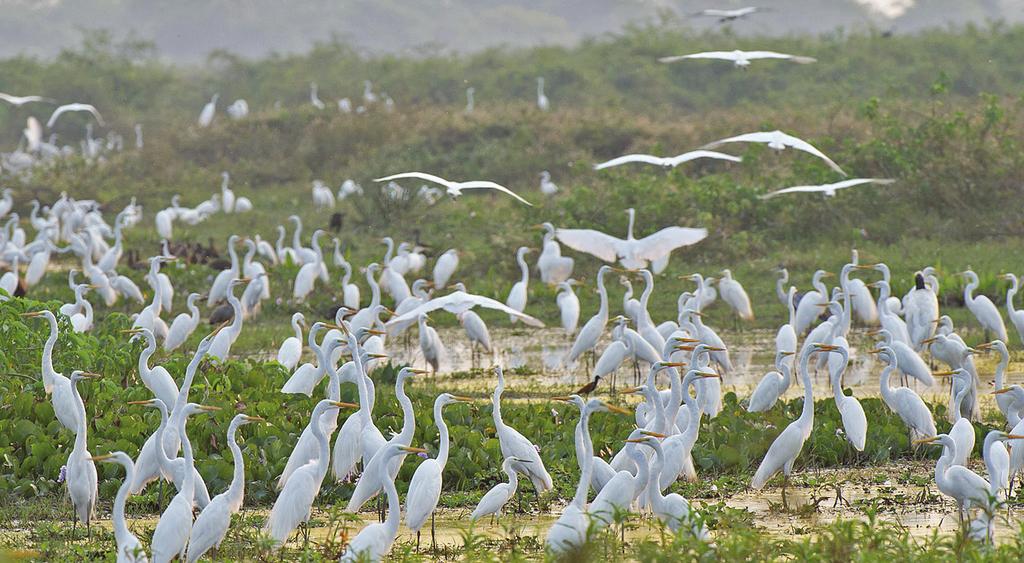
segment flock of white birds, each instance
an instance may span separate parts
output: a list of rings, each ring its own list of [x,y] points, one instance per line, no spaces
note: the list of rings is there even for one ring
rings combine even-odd
[[[531,278],[527,247],[516,250],[519,272],[504,303],[471,292],[461,283],[449,287],[460,261],[458,248],[438,254],[429,275],[417,277],[429,263],[422,247],[386,238],[383,260],[363,267],[371,299],[364,299],[336,239],[332,257],[325,256],[325,231],[316,230],[306,245],[299,216],[291,215],[292,242],[280,224],[276,245],[260,238],[232,235],[227,243],[231,265],[218,274],[205,294],[187,295],[187,311],[166,322],[175,298],[175,284],[161,266],[175,260],[167,249],[177,221],[196,227],[215,213],[245,213],[253,202],[233,194],[226,172],[219,192],[193,208],[180,206],[177,196],[153,217],[166,251],[148,259],[149,301],[132,279],[117,273],[124,249],[123,229],[141,228],[142,208],[133,201],[107,223],[99,202],[78,200],[64,193],[47,207],[31,201],[30,240],[8,189],[0,200],[0,261],[8,271],[0,280],[5,300],[41,282],[56,252],[81,263],[67,274],[75,299],[58,310],[77,332],[89,332],[95,323],[90,293],[109,307],[122,298],[140,304],[129,335],[147,343],[139,359],[139,377],[155,397],[138,405],[159,410],[162,420],[134,460],[122,452],[94,456],[86,450],[88,415],[77,386],[99,375],[74,370],[69,377],[53,369],[52,356],[59,335],[58,316],[46,310],[25,314],[49,323],[49,336],[42,352],[41,376],[59,422],[76,436],[64,477],[78,523],[90,526],[97,503],[96,461],[121,464],[127,473],[112,506],[118,561],[197,560],[222,541],[244,498],[244,467],[235,436],[242,425],[264,421],[241,413],[232,418],[227,443],[236,464],[230,488],[212,497],[200,475],[186,431],[188,418],[216,411],[189,401],[190,388],[204,356],[227,360],[245,324],[272,295],[268,271],[287,261],[299,265],[289,303],[302,303],[318,285],[337,294],[342,302],[333,321],[307,324],[301,312],[292,317],[293,335],[282,343],[275,359],[291,373],[280,392],[313,395],[324,378],[328,382],[277,483],[280,490],[263,530],[279,547],[308,519],[324,479],[358,479],[346,510],[354,512],[383,492],[388,516],[354,536],[341,560],[382,560],[395,540],[403,511],[394,481],[406,455],[426,453],[412,445],[416,419],[404,386],[427,370],[402,368],[394,392],[403,412],[402,431],[387,439],[373,421],[374,381],[370,376],[399,334],[416,324],[425,366],[436,372],[444,350],[428,316],[442,309],[457,316],[472,346],[493,355],[494,345],[477,307],[507,313],[510,322],[541,328],[543,323],[526,312]],[[665,491],[678,479],[698,479],[691,454],[704,416],[715,417],[722,408],[722,380],[732,373],[728,346],[701,313],[720,297],[743,322],[755,318],[750,298],[728,269],[716,279],[693,273],[694,289],[678,295],[676,316],[657,325],[648,307],[656,275],[666,269],[671,252],[705,239],[707,230],[672,225],[640,239],[634,236],[635,213],[631,208],[625,239],[592,229],[565,229],[546,222],[536,266],[541,283],[557,285],[561,327],[574,341],[563,362],[571,368],[589,353],[595,358],[591,382],[576,395],[556,398],[580,409],[575,436],[580,475],[575,495],[548,531],[546,548],[556,555],[578,549],[590,532],[612,525],[616,511],[649,511],[675,531],[708,539],[708,530],[683,497]],[[873,329],[883,363],[880,394],[918,443],[937,442],[945,446],[934,476],[940,491],[955,499],[976,537],[992,540],[995,513],[1013,479],[1024,466],[1024,387],[1005,385],[1008,337],[1001,313],[987,297],[974,295],[979,278],[967,270],[964,303],[995,341],[976,348],[967,347],[938,307],[939,279],[931,266],[913,274],[916,284],[902,299],[890,293],[890,269],[884,264],[861,264],[855,251],[830,290],[824,269],[813,273],[813,288],[799,294],[784,269],[778,272],[777,297],[790,314],[775,337],[775,369],[765,375],[747,401],[751,414],[772,408],[797,378],[804,388],[804,410],[774,441],[750,483],[755,490],[783,472],[783,490],[815,421],[810,363],[829,372],[832,392],[851,448],[864,450],[868,422],[857,398],[843,393],[842,380],[852,351],[847,339],[854,321]],[[501,399],[506,380],[498,366],[491,410],[509,481],[486,492],[471,518],[497,514],[516,495],[519,475],[527,478],[538,493],[554,487],[538,446],[502,420]],[[418,533],[437,507],[450,445],[443,407],[472,399],[443,392],[432,410],[440,435],[438,456],[421,462],[412,479],[404,509],[406,526]],[[734,136],[672,158],[630,154],[595,166],[598,170],[634,162],[673,167],[701,157],[740,163],[742,158],[709,150],[730,143],[762,143],[775,150],[790,148],[814,155],[843,177],[846,172],[813,145],[778,130]],[[972,355],[984,350],[1001,354],[994,378],[998,405],[1010,431],[993,431],[983,443],[988,480],[966,467],[975,443],[971,420],[979,416],[979,381]],[[161,478],[178,491],[161,516],[147,552],[125,523],[125,500]],[[906,380],[936,384],[924,354],[949,366],[952,431],[937,436],[932,413]],[[625,390],[643,397],[633,412],[586,396],[630,360],[649,367],[644,384]],[[597,411],[633,415],[638,425],[611,460],[597,456],[590,438],[589,419]],[[180,378],[149,362],[159,345],[169,351],[181,348],[201,324],[200,302],[223,315],[224,322],[202,339]],[[562,255],[562,245],[606,262],[595,275],[600,307],[581,327],[574,258]],[[439,185],[453,199],[470,189],[490,189],[531,205],[509,188],[487,180],[453,181],[419,171],[379,177],[378,182],[415,178]],[[612,317],[605,278],[613,272],[644,281],[641,298],[625,297],[621,315]],[[690,55],[682,58],[727,58],[742,66],[757,58],[809,59],[760,51]],[[772,193],[817,192],[827,194],[880,179],[855,179],[817,186],[799,186]],[[1007,297],[1008,319],[1024,336],[1024,313],[1013,308],[1018,279],[1007,273],[1013,284]],[[312,203],[321,208],[336,205],[331,188],[315,183]],[[66,111],[89,111],[102,125],[97,109],[82,103],[57,107],[48,126]],[[50,102],[38,96],[4,96],[0,99],[15,105]],[[358,388],[359,404],[339,402],[342,384]],[[360,197],[363,188],[346,180],[337,198]],[[210,125],[216,112],[217,95],[200,115],[199,125]],[[239,99],[226,110],[235,119],[248,114],[248,103]],[[540,79],[536,104],[542,111],[551,107]],[[38,130],[32,131],[27,153],[40,155]],[[549,173],[542,174],[541,192],[554,193]],[[311,84],[311,104],[323,109],[316,84]],[[380,102],[367,81],[364,103]],[[345,98],[337,103],[342,111],[362,111]],[[327,263],[343,276],[336,285]],[[713,16],[727,18],[747,15],[722,12]],[[466,112],[475,104],[471,87]]]

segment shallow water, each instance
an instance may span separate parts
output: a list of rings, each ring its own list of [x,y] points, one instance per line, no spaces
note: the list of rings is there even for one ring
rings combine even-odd
[[[480,351],[474,357],[464,332],[459,327],[438,330],[446,350],[439,367],[439,376],[497,365],[509,370],[520,368],[535,374],[528,376],[532,384],[562,388],[582,385],[588,381],[588,369],[582,362],[572,366],[562,366],[562,360],[573,342],[559,329],[490,329],[495,351],[493,356]],[[729,348],[733,371],[723,377],[722,392],[735,392],[741,399],[748,396],[766,372],[774,370],[775,332],[764,330],[724,331],[719,333]],[[850,363],[844,375],[843,384],[859,397],[876,397],[880,395],[879,380],[884,364],[867,351],[874,346],[874,340],[863,331],[855,329],[850,336]],[[410,363],[418,367],[426,367],[414,330],[410,329],[407,333],[388,341],[388,351],[397,363]],[[911,379],[908,385],[928,402],[945,402],[948,397],[949,384],[940,380],[930,388]],[[976,357],[983,391],[991,389],[996,355],[987,354]],[[817,392],[823,396],[831,392],[826,370],[816,371],[812,360],[812,374]],[[474,379],[458,378],[458,386],[473,388],[476,381],[481,389],[493,385],[490,374]],[[631,385],[633,380],[633,366],[624,364],[616,373],[619,385]],[[1024,374],[1011,362],[1006,379],[1009,384],[1024,384]],[[785,396],[789,398],[800,396],[803,391],[796,380]],[[610,340],[607,335],[597,347],[602,351]],[[983,405],[994,400],[987,394],[982,396]],[[935,371],[948,370],[944,364],[936,364]],[[658,386],[667,386],[667,379],[662,378]],[[647,368],[645,364],[641,370],[645,376]],[[901,384],[893,377],[893,385]]]

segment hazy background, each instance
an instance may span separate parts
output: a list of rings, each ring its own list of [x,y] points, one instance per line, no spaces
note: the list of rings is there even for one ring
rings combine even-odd
[[[780,35],[875,29],[903,33],[931,27],[997,20],[1024,21],[1024,0],[779,0],[759,2],[752,0],[686,1],[674,0],[269,0],[0,0],[0,58],[15,55],[52,56],[62,48],[80,44],[83,30],[111,29],[118,38],[130,37],[154,41],[161,56],[175,62],[198,62],[213,50],[224,49],[248,57],[307,51],[315,42],[335,39],[370,53],[467,52],[495,46],[574,45],[585,37],[618,30],[629,24],[665,21],[695,29],[719,26],[715,19],[689,17],[701,8],[737,8],[755,4],[772,10],[728,25],[738,34]]]

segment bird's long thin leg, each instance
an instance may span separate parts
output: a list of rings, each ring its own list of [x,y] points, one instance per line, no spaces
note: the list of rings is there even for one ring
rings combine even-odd
[[[435,553],[437,549],[435,530],[434,511],[431,514],[431,529],[432,549]]]
[[[784,509],[788,510],[788,503],[786,493],[789,475],[784,473],[784,479],[782,487],[782,500]]]
[[[420,548],[420,537],[421,533],[420,530],[417,530],[416,535],[416,551],[419,552]]]

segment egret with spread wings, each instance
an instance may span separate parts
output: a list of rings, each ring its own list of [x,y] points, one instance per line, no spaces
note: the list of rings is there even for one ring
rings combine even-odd
[[[661,157],[645,154],[632,154],[626,155],[595,165],[594,170],[600,170],[634,162],[656,165],[666,168],[673,168],[679,165],[696,159],[707,158],[726,160],[733,162],[742,162],[742,157],[735,156],[714,151],[704,150],[695,150],[672,157]]]
[[[51,128],[62,114],[68,112],[90,112],[101,126],[105,126],[105,124],[102,117],[96,108],[91,104],[77,103],[73,103],[60,106],[53,112],[47,123],[47,128]]]
[[[0,92],[0,100],[8,103],[14,106],[20,106],[28,103],[37,102],[53,103],[56,102],[52,99],[36,95],[22,96],[16,96],[6,93]]]
[[[664,63],[672,63],[684,60],[710,59],[732,61],[735,66],[743,68],[749,66],[753,60],[762,60],[766,59],[785,60],[801,64],[813,63],[818,60],[812,57],[794,55],[770,51],[748,51],[734,50],[732,51],[717,51],[703,52],[685,55],[661,57],[658,61]]]
[[[517,318],[528,325],[541,328],[545,326],[543,322],[527,314],[517,311],[494,299],[461,291],[456,291],[447,295],[433,299],[403,314],[393,318],[384,325],[387,331],[392,334],[400,332],[409,325],[416,323],[421,314],[428,314],[439,309],[443,309],[455,315],[459,315],[477,306],[493,309]]]
[[[753,6],[736,9],[705,9],[692,15],[697,16],[706,16],[719,18],[719,23],[722,23],[742,18],[763,10],[763,8],[751,7]]]
[[[848,176],[838,165],[822,152],[809,143],[799,138],[789,135],[778,130],[767,132],[754,132],[727,138],[707,144],[702,148],[707,149],[714,148],[725,144],[738,142],[757,143],[767,144],[772,149],[781,151],[788,147],[811,154],[825,161],[831,168],[844,176]]]
[[[855,179],[850,179],[838,182],[816,185],[796,186],[782,189],[766,194],[759,196],[760,199],[770,199],[777,196],[790,193],[823,193],[826,197],[831,197],[835,196],[837,190],[849,188],[870,183],[887,185],[896,182],[892,179],[859,178]]]
[[[654,262],[665,258],[678,248],[695,244],[707,237],[707,230],[702,228],[690,228],[675,226],[668,227],[641,239],[634,238],[633,233],[635,218],[635,210],[631,208],[626,210],[629,216],[629,220],[626,239],[621,239],[592,229],[556,229],[556,236],[561,242],[572,249],[590,254],[606,262],[612,263],[619,261],[625,268],[636,269],[646,268],[649,262]]]
[[[418,172],[410,172],[396,174],[381,178],[375,179],[375,182],[383,182],[400,179],[411,178],[423,180],[436,183],[445,187],[448,195],[454,199],[462,195],[462,190],[467,189],[494,189],[505,193],[515,198],[525,204],[532,206],[532,204],[509,189],[501,185],[491,181],[479,180],[475,180],[460,182],[450,181],[434,175]]]

